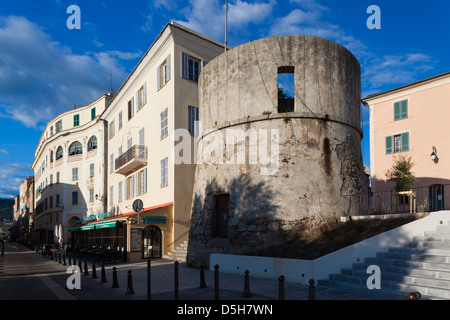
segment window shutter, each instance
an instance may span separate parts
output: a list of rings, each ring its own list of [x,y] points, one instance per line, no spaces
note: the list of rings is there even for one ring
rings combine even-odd
[[[134,174],[135,184],[135,195],[138,196],[140,195],[139,184],[139,172],[138,172]]]
[[[133,198],[134,196],[134,175],[131,175],[130,178],[130,198]]]
[[[166,82],[168,82],[171,78],[171,54],[169,54],[166,59],[166,65],[167,69]]]
[[[387,136],[385,142],[386,140],[386,154],[391,154],[393,152],[392,143],[392,136]]]
[[[140,106],[139,94],[139,90],[137,90],[136,93],[136,114],[139,110]]]
[[[400,118],[400,102],[395,102],[394,105],[394,121],[399,120]]]
[[[124,199],[127,200],[128,198],[128,189],[127,180],[129,179],[125,178],[124,183]]]
[[[182,55],[181,57],[182,61],[181,60],[182,67],[182,78],[187,79],[188,79],[188,54],[183,52],[181,53]]]
[[[146,82],[144,83],[143,94],[142,93],[143,100],[142,105],[145,105],[147,102],[147,83]]]
[[[159,91],[161,87],[161,69],[159,65],[157,68],[157,91]]]
[[[401,134],[401,139],[402,143],[401,150],[404,151],[409,151],[409,132],[406,132]]]
[[[146,193],[147,191],[147,168],[145,168],[143,172],[142,190],[143,193]]]
[[[139,131],[139,142],[140,146],[144,146],[145,145],[144,136],[145,138],[144,133],[145,127],[142,127]]]
[[[400,118],[403,119],[408,117],[408,100],[404,100],[400,102]]]

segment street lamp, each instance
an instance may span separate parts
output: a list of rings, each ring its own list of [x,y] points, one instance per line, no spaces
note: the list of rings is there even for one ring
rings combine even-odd
[[[432,161],[435,161],[437,157],[436,153],[436,149],[433,145],[433,149],[431,154],[430,157]]]

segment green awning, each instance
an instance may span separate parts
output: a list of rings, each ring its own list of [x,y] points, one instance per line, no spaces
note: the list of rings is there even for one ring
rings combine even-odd
[[[116,227],[117,221],[108,221],[110,222],[105,222],[96,224],[95,227],[97,229],[102,229],[107,228]]]
[[[75,226],[77,227],[72,227],[67,230],[70,232],[72,232],[81,230],[81,226]]]
[[[91,225],[87,225],[81,226],[81,230],[83,231],[88,230],[93,230],[95,226],[94,224],[89,224]]]

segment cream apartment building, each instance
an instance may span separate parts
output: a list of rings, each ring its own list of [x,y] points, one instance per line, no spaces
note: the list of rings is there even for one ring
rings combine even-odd
[[[426,206],[432,211],[450,208],[450,144],[446,135],[450,121],[450,71],[429,78],[365,97],[361,100],[370,108],[370,155],[371,187],[374,195],[372,204],[375,210],[379,211],[390,206],[388,202],[395,183],[387,181],[386,173],[392,166],[395,159],[401,156],[411,157],[414,163],[412,171],[416,177],[413,192],[414,197],[403,195],[394,197],[396,204],[404,207],[408,210],[415,206]]]
[[[81,107],[74,107],[70,110],[59,115],[48,123],[42,134],[35,152],[35,159],[32,165],[35,175],[35,214],[34,225],[35,239],[41,243],[71,244],[72,240],[69,229],[73,226],[88,222],[98,218],[105,212],[106,184],[104,173],[105,160],[105,145],[106,124],[100,117],[111,99],[111,94],[101,96],[101,97],[89,104]]]
[[[174,250],[188,238],[194,174],[193,160],[178,164],[174,162],[174,147],[180,140],[188,146],[182,155],[192,154],[195,137],[195,122],[198,118],[198,77],[203,67],[216,56],[224,52],[224,45],[173,22],[167,24],[118,91],[101,117],[107,122],[107,202],[108,222],[122,225],[125,240],[126,256],[129,261],[137,261],[144,258],[159,258]],[[132,204],[138,204],[140,199],[142,206],[137,214]],[[182,139],[174,134],[181,133]]]

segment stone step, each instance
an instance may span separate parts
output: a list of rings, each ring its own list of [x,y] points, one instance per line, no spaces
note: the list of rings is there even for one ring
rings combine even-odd
[[[428,296],[439,298],[446,298],[450,297],[450,281],[416,277],[402,276],[402,279],[398,278],[390,279],[385,275],[381,275],[380,284],[381,289],[369,289],[367,286],[368,273],[360,276],[343,274],[336,274],[334,275],[330,275],[330,280],[340,284],[341,289],[346,285],[350,285],[355,287],[359,287],[364,290],[371,291],[383,290],[383,295],[385,295],[391,291],[398,293],[400,290],[400,296],[406,297],[407,292],[418,291],[424,296]],[[394,294],[394,296],[399,296]]]
[[[370,293],[377,297],[387,297],[395,299],[406,299],[406,294],[412,291],[419,291],[422,295],[422,299],[450,299],[450,222],[448,221],[437,226],[435,231],[424,232],[424,236],[416,236],[410,241],[403,241],[398,245],[387,248],[386,252],[378,252],[375,257],[366,257],[363,262],[354,263],[351,268],[342,269],[340,274],[331,274],[327,280],[319,280],[317,284],[342,290],[359,291],[366,294]],[[367,280],[373,273],[367,273],[367,269],[371,264],[379,267],[381,272],[380,277],[381,289],[367,289]]]
[[[168,252],[167,255],[164,256],[164,258],[172,260],[176,260],[181,262],[185,262],[186,260],[188,244],[188,242],[187,240],[182,243],[172,252]]]
[[[397,291],[381,289],[374,289],[370,290],[365,286],[356,285],[351,283],[332,280],[318,280],[318,286],[322,287],[326,287],[349,292],[360,293],[364,295],[372,295],[374,299],[380,299],[384,300],[389,299],[393,299],[404,300],[408,292]]]

